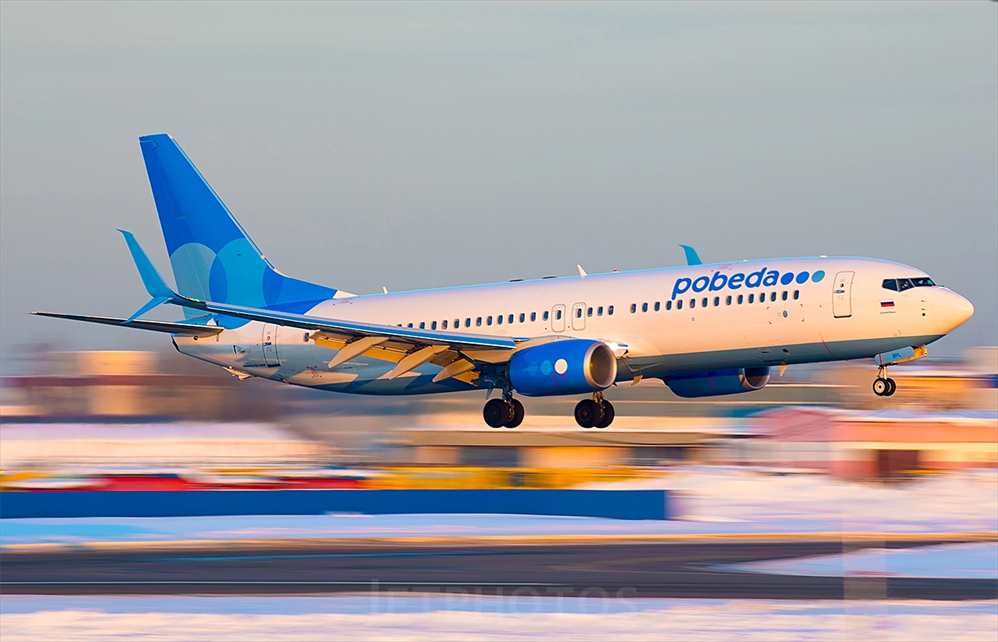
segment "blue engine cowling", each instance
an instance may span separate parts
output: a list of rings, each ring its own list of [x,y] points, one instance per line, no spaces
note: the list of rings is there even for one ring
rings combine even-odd
[[[566,339],[524,349],[512,355],[509,365],[509,378],[514,390],[526,396],[541,396],[586,393],[605,389],[615,382],[617,371],[616,358],[611,348],[602,342],[582,339]]]
[[[770,371],[769,367],[752,368],[687,373],[665,377],[665,382],[677,396],[689,398],[733,394],[762,389],[770,380]]]

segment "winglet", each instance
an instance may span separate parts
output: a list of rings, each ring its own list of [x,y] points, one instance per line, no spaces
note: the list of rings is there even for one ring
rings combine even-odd
[[[690,246],[680,244],[680,246],[684,251],[686,256],[687,264],[690,266],[698,265],[702,265],[702,262],[694,248]]]
[[[587,273],[582,267],[581,264],[577,264],[577,268],[580,276],[582,278],[584,278],[589,275]]]
[[[144,285],[152,299],[145,305],[128,318],[125,323],[132,321],[143,314],[163,303],[172,302],[177,302],[180,298],[171,290],[139,244],[132,233],[119,229],[124,237]]]
[[[154,298],[164,298],[171,299],[175,297],[174,293],[167,285],[131,232],[119,229],[119,231],[124,237],[144,285],[150,296]]]

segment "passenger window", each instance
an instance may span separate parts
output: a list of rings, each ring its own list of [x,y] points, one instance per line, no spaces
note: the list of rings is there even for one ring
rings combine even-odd
[[[660,311],[661,307],[661,306],[660,302],[656,301],[654,304],[654,309],[656,312]]]
[[[744,299],[743,295],[739,294],[737,298],[737,302],[740,306],[743,302],[743,298]]]
[[[471,318],[466,318],[465,323],[465,327],[467,328],[471,326]]]
[[[729,307],[732,303],[732,297],[733,296],[730,295],[726,296],[726,305],[729,305]]]
[[[436,330],[437,328],[437,322],[435,321],[434,320],[431,324],[431,329]]]
[[[531,322],[535,322],[536,320],[536,312],[532,312],[530,315],[530,320]]]
[[[630,306],[630,311],[631,313],[635,313],[637,308],[636,304],[634,303],[633,302]]]
[[[593,307],[589,307],[587,311],[587,315],[588,317],[592,317],[593,315],[593,311],[594,311]]]
[[[583,310],[581,307],[576,309],[576,316],[577,318],[581,318],[582,316]]]
[[[498,315],[497,318],[497,323],[498,325],[502,325],[503,321],[503,315]]]
[[[603,310],[604,310],[603,306],[599,306],[597,309],[597,316],[602,316],[603,314]]]
[[[561,320],[562,318],[562,310],[559,309],[556,313],[556,320]]]
[[[519,321],[520,323],[524,323],[525,321],[525,313],[520,313],[519,317]]]
[[[613,315],[614,311],[614,307],[615,306],[612,305],[608,306],[607,313],[609,315]]]
[[[666,310],[669,311],[672,309],[672,301],[667,301],[666,304]]]
[[[647,312],[648,310],[648,304],[649,303],[645,302],[642,305],[642,312]]]
[[[486,324],[487,326],[491,326],[493,322],[493,318],[491,315],[487,317]]]
[[[421,329],[425,329],[425,322],[420,322],[419,327]]]
[[[713,305],[716,307],[720,305],[720,297],[715,296]]]
[[[750,304],[754,302],[754,294],[750,294],[748,298],[748,303]]]
[[[482,317],[477,317],[476,322],[476,326],[479,326],[479,328],[482,324]]]
[[[770,301],[775,302],[777,299],[777,294],[774,290],[774,292],[772,292],[770,297]]]
[[[514,314],[509,314],[507,320],[509,324],[512,324],[514,321]]]
[[[413,323],[408,323],[408,328],[414,328]]]
[[[782,294],[782,300],[786,301],[788,298],[788,293],[787,291],[783,291]]]
[[[679,300],[677,300],[676,304],[677,310],[681,310],[683,306],[683,300],[681,299]]]
[[[706,297],[704,297],[701,303],[702,307],[707,307],[708,305],[708,298]]]
[[[793,294],[794,301],[799,299],[799,294],[800,294],[799,290],[795,290]]]
[[[882,287],[887,290],[898,291],[898,284],[896,279],[885,279],[882,283]]]
[[[549,319],[549,313],[548,311],[544,311],[543,314],[543,320],[546,321]]]
[[[453,326],[455,329],[459,329],[461,324],[460,321],[460,319],[455,319],[454,322]]]
[[[691,299],[690,302],[690,308],[692,309],[696,307],[696,299]]]

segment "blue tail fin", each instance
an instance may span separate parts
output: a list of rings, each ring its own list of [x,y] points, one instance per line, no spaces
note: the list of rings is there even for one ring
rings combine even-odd
[[[274,269],[225,206],[176,142],[167,133],[139,137],[140,144],[179,293],[197,299],[255,307],[295,308],[334,297],[338,290],[283,276]]]

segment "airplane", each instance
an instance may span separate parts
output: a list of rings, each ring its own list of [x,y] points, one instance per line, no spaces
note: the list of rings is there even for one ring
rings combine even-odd
[[[139,137],[140,145],[177,286],[169,287],[131,233],[121,230],[151,300],[127,319],[43,312],[32,314],[169,333],[178,352],[218,365],[241,379],[257,377],[329,391],[377,395],[402,395],[487,390],[483,419],[492,428],[515,428],[524,420],[524,408],[514,393],[525,396],[584,395],[575,408],[575,421],[583,428],[607,428],[616,414],[603,392],[618,383],[660,378],[678,396],[691,398],[745,393],[765,388],[774,369],[797,364],[873,358],[878,370],[872,389],[877,396],[892,396],[897,387],[887,367],[926,356],[927,346],[966,322],[975,311],[968,299],[936,283],[922,270],[886,260],[846,257],[787,258],[703,264],[695,250],[684,245],[687,266],[589,275],[578,265],[578,275],[416,291],[358,295],[286,276],[273,267],[172,137],[160,134]],[[182,307],[185,319],[173,323],[139,318],[162,303]]]

